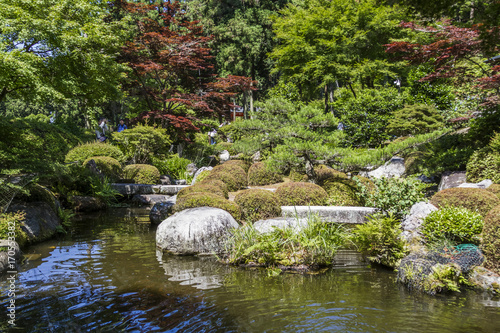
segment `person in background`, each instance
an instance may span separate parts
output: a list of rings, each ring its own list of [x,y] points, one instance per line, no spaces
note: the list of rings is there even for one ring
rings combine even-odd
[[[117,132],[120,132],[124,130],[128,129],[127,125],[125,124],[123,119],[120,119],[119,124],[117,128]]]
[[[105,142],[107,138],[106,136],[106,132],[110,130],[109,129],[107,125],[107,119],[102,117],[99,120],[98,125],[95,131],[97,139],[100,142]]]
[[[214,145],[216,143],[215,138],[215,137],[217,134],[217,130],[214,128],[212,128],[211,131],[208,132],[209,141],[210,145]]]

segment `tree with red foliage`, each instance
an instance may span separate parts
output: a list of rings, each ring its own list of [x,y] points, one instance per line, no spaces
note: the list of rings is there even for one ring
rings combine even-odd
[[[178,139],[187,140],[186,133],[199,130],[196,123],[200,116],[208,116],[214,113],[220,118],[232,108],[231,97],[243,90],[249,90],[252,82],[249,78],[239,77],[215,78],[209,49],[206,45],[210,37],[203,36],[202,26],[195,21],[190,21],[186,19],[178,1],[150,1],[146,3],[117,0],[113,3],[114,15],[129,16],[134,28],[133,36],[122,49],[120,60],[131,68],[124,86],[128,92],[139,104],[140,112],[135,120],[153,122],[169,129],[174,129]]]

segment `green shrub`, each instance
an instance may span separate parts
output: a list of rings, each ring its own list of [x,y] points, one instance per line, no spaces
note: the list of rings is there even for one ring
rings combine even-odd
[[[225,191],[220,187],[215,185],[214,185],[199,183],[197,183],[191,186],[187,187],[186,187],[180,190],[177,195],[177,199],[179,199],[189,194],[194,193],[211,193],[225,198],[228,199],[227,187]]]
[[[187,166],[192,162],[189,160],[178,156],[178,154],[175,154],[166,159],[161,159],[153,158],[153,164],[159,171],[163,175],[169,175],[175,179],[186,179]]]
[[[484,216],[494,207],[500,204],[500,199],[490,192],[484,189],[468,188],[450,188],[438,192],[432,197],[430,202],[438,208],[442,208],[451,206],[454,207],[462,207],[478,213]]]
[[[62,163],[69,150],[81,142],[78,137],[54,124],[38,120],[31,117],[10,119],[4,117],[0,117],[0,170],[13,169],[17,169],[21,172],[30,172],[43,173],[50,172],[53,163]]]
[[[374,179],[375,189],[370,191],[368,186],[364,185],[362,180],[358,179],[354,179],[359,187],[360,190],[359,195],[367,206],[379,208],[383,211],[394,215],[395,217],[400,219],[409,213],[410,209],[414,204],[423,200],[425,196],[425,189],[429,186],[416,179],[408,178],[379,178],[381,179]]]
[[[275,267],[279,265],[290,266],[306,265],[310,267],[324,267],[332,264],[337,250],[343,246],[347,238],[347,234],[342,226],[338,224],[325,223],[316,216],[311,216],[308,220],[307,226],[297,230],[293,228],[276,228],[272,231],[267,233],[261,233],[254,229],[250,223],[233,231],[233,235],[226,244],[227,257],[222,259],[226,262],[232,264],[242,264],[255,263],[264,266]]]
[[[318,206],[325,205],[328,195],[324,189],[319,186],[315,184],[309,183],[300,182],[296,183],[284,183],[278,187],[275,193],[281,206]]]
[[[327,181],[334,181],[340,179],[348,179],[348,177],[345,173],[335,170],[324,165],[319,165],[314,168],[314,169],[316,176],[316,183],[321,186]]]
[[[252,164],[248,171],[248,185],[268,185],[283,182],[283,176],[275,172],[268,169],[265,163],[261,162]]]
[[[158,184],[160,179],[160,173],[157,168],[151,165],[141,164],[133,164],[125,167],[123,171],[124,178],[129,179],[134,179],[135,183],[142,184]]]
[[[290,172],[289,177],[292,182],[306,182],[310,179],[309,178],[306,174],[296,170],[292,169]]]
[[[457,244],[470,243],[479,244],[479,235],[482,230],[484,221],[482,216],[479,214],[462,207],[446,207],[439,210],[431,212],[424,220],[422,227],[422,234],[426,237],[427,241],[432,242],[447,239],[457,243]]]
[[[324,181],[322,186],[328,194],[327,204],[333,206],[362,206],[362,202],[357,193],[357,187],[356,183],[352,180],[339,178],[331,178],[325,181]]]
[[[237,153],[233,146],[233,143],[225,142],[220,142],[215,145],[215,148],[218,153],[220,153],[225,150],[226,150],[229,152],[230,156],[233,156],[237,154]]]
[[[176,204],[173,209],[174,212],[178,212],[189,208],[204,207],[208,207],[219,208],[224,210],[231,214],[235,220],[239,221],[241,218],[241,213],[240,208],[237,204],[222,197],[214,194],[206,193],[192,193],[184,196],[177,200]]]
[[[25,213],[23,212],[18,212],[14,213],[4,213],[0,214],[0,239],[9,239],[9,237],[14,237],[16,242],[22,247],[27,244],[28,240],[28,236],[22,227],[24,225]]]
[[[94,156],[96,157],[91,157],[85,160],[82,165],[86,166],[90,161],[90,160],[94,160],[99,170],[107,177],[111,180],[115,180],[120,178],[122,171],[122,167],[120,163],[115,159],[111,157],[103,156]]]
[[[266,219],[281,216],[281,208],[275,195],[271,191],[259,189],[248,189],[250,190],[245,190],[236,195],[235,202],[240,206],[242,213],[243,220],[254,222],[262,219]]]
[[[482,243],[481,248],[486,258],[485,267],[499,274],[500,274],[500,204],[490,211],[486,216],[484,220],[484,227],[482,233]]]
[[[250,165],[251,164],[243,160],[230,160],[223,163],[223,165],[227,166],[236,165],[240,167],[246,172],[248,172]]]
[[[196,183],[201,182],[207,178],[211,171],[212,170],[205,170],[198,174],[198,176],[196,178]]]
[[[500,184],[492,184],[491,186],[487,188],[488,191],[496,195],[500,200]]]
[[[407,105],[403,108],[392,112],[392,116],[387,127],[388,134],[399,136],[417,135],[420,134],[429,133],[444,126],[443,119],[436,108],[423,104],[417,104],[413,105]]]
[[[119,192],[112,187],[110,181],[105,177],[102,179],[95,176],[91,178],[91,184],[92,196],[97,199],[103,206],[108,207],[117,201],[117,197],[122,196]]]
[[[97,156],[102,156],[111,157],[117,160],[121,163],[126,159],[123,154],[119,148],[108,143],[92,142],[93,143],[88,143],[77,146],[69,151],[65,158],[65,163],[76,162],[82,163],[88,159]]]
[[[215,186],[221,189],[224,193],[228,193],[229,192],[228,187],[223,181],[215,179],[205,179],[198,183],[197,181],[195,185],[199,184]]]
[[[485,179],[491,179],[495,183],[500,183],[500,153],[495,152],[491,152],[488,148],[484,148],[477,151],[473,153],[467,164],[466,171],[467,169],[467,180],[474,183],[479,182]]]
[[[390,214],[389,216],[371,216],[365,224],[357,225],[353,233],[353,241],[360,252],[367,256],[370,261],[391,267],[396,267],[401,259],[408,253],[407,245],[400,237],[401,230],[399,220]]]
[[[172,142],[168,134],[166,129],[148,126],[144,126],[139,124],[133,128],[125,130],[121,132],[113,132],[112,137],[116,142],[118,146],[124,154],[127,161],[136,164],[141,164],[152,163],[152,156],[159,156],[168,154],[169,149]]]
[[[247,175],[244,170],[240,167],[236,165],[230,165],[226,166],[220,165],[212,169],[209,175],[204,180],[220,180],[227,184],[229,192],[237,191],[247,186]]]

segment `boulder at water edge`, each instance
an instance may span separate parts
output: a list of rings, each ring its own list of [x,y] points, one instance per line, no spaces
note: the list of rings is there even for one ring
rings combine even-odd
[[[403,238],[410,242],[415,238],[421,236],[420,231],[423,220],[432,212],[439,209],[433,205],[429,203],[424,202],[420,202],[413,205],[410,211],[410,215],[405,216],[401,225],[403,231],[401,235]]]
[[[168,216],[172,214],[172,209],[176,202],[176,197],[178,196],[173,196],[166,201],[164,202],[155,203],[151,210],[150,211],[149,216],[151,223],[155,224],[159,224],[168,217]]]
[[[368,172],[363,172],[359,175],[371,178],[381,178],[386,177],[384,178],[401,177],[405,172],[404,159],[399,157],[394,157],[382,166],[372,171]]]
[[[198,208],[186,209],[171,216],[162,222],[158,227],[156,234],[156,243],[158,248],[165,252],[182,255],[203,255],[216,254],[224,252],[224,245],[230,234],[230,230],[239,226],[235,219],[227,212],[221,209],[208,207],[200,207]]]
[[[19,260],[21,257],[21,251],[19,246],[17,242],[3,239],[0,239],[0,274],[10,270],[11,271],[15,271],[18,267]],[[9,257],[11,258],[9,263]]]

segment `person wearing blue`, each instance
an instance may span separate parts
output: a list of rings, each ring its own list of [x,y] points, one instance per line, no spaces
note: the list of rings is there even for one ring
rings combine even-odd
[[[123,119],[120,119],[119,124],[117,128],[117,132],[120,132],[124,130],[128,129],[127,125],[125,124]]]

